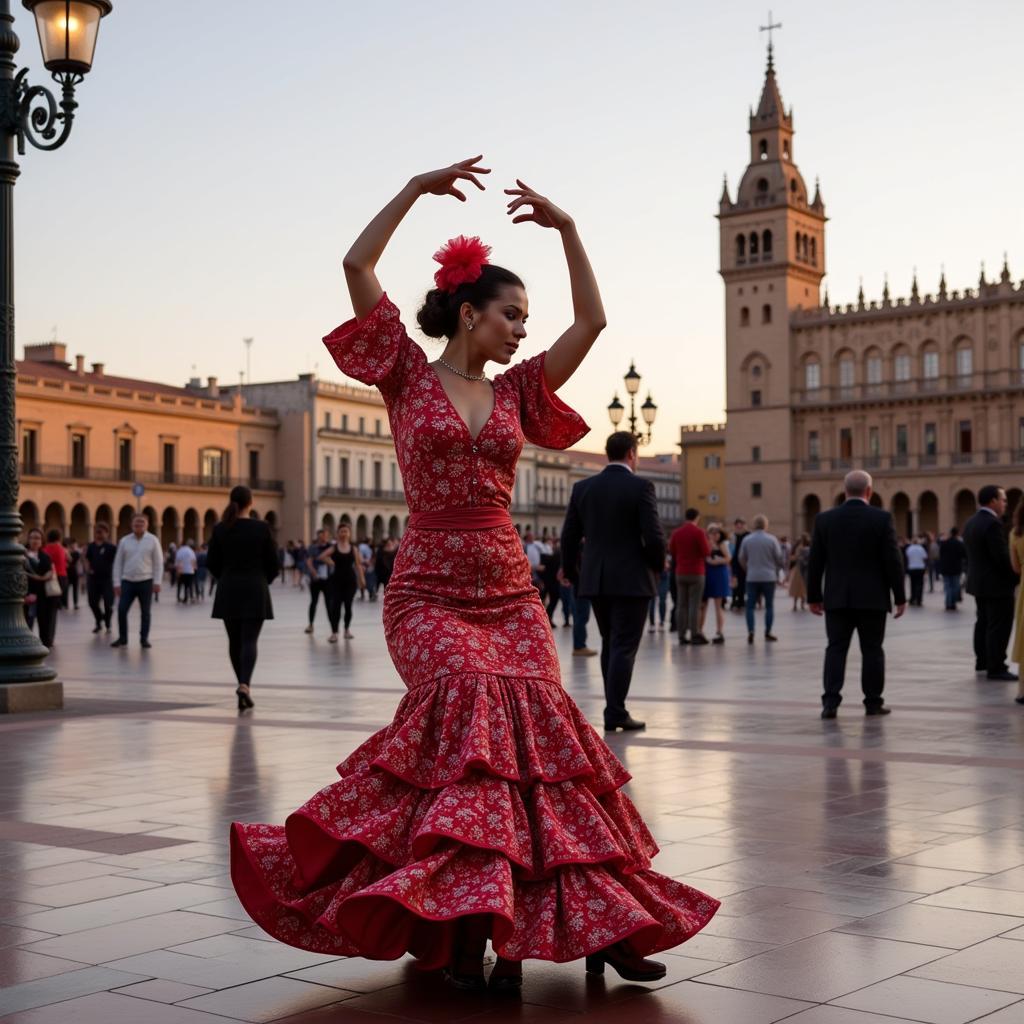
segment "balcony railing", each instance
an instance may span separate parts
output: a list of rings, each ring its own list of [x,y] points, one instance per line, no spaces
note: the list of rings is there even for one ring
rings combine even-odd
[[[344,486],[321,486],[318,493],[321,499],[355,498],[393,502],[405,502],[405,497],[404,491],[372,488]]]
[[[948,453],[948,459],[941,453],[898,454],[886,456],[866,456],[859,458],[804,459],[800,461],[800,472],[807,474],[816,473],[837,474],[846,472],[851,468],[863,468],[873,471],[902,470],[907,469],[934,470],[938,465],[964,466],[994,465],[1006,462],[1010,464],[1024,465],[1024,449],[1014,449],[1009,451],[989,450],[982,452],[958,452]]]
[[[995,391],[1011,388],[1024,388],[1024,369],[1008,369],[933,377],[831,386],[797,390],[794,395],[795,402],[802,405],[836,402],[851,402],[868,401],[921,394],[934,394]]]
[[[220,489],[229,489],[233,486],[242,484],[258,491],[283,491],[283,481],[258,478],[234,478],[224,475],[195,475],[154,471],[127,471],[120,468],[105,468],[21,462],[20,476],[62,480],[82,480],[100,482],[139,483],[149,485]]]

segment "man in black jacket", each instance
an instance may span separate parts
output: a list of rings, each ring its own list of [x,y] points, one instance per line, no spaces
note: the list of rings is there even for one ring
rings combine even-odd
[[[967,560],[966,548],[960,537],[958,528],[953,526],[945,538],[939,542],[938,570],[943,580],[945,599],[945,610],[950,611],[958,611],[957,606],[961,599],[961,583]]]
[[[1014,618],[1014,591],[1019,579],[1011,565],[1007,540],[1001,521],[1007,506],[1006,491],[995,485],[985,485],[978,493],[978,510],[965,525],[963,538],[967,549],[967,592],[975,597],[977,612],[974,634],[974,647],[977,671],[986,673],[988,679],[1000,681],[1014,681],[1019,678],[1007,668],[1006,653]]]
[[[898,547],[891,513],[871,507],[872,481],[868,473],[854,469],[844,479],[846,500],[842,505],[819,514],[815,520],[808,565],[808,605],[815,615],[825,614],[828,643],[824,663],[823,719],[835,718],[841,699],[847,654],[854,630],[858,635],[862,656],[862,687],[867,715],[888,715],[883,699],[885,661],[883,643],[887,614],[895,603],[894,618],[900,618],[906,609],[902,558]]]
[[[637,442],[630,432],[622,431],[610,435],[605,446],[609,464],[601,473],[578,482],[573,487],[561,537],[563,572],[580,595],[589,598],[603,640],[600,658],[606,698],[604,722],[607,731],[645,728],[645,723],[631,717],[625,706],[637,649],[641,639],[650,599],[656,594],[656,576],[664,565],[666,542],[659,519],[653,483],[636,476]],[[586,542],[579,558],[580,543],[584,537]]]

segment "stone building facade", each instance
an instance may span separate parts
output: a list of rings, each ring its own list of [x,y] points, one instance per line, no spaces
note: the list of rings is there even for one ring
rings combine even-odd
[[[717,424],[683,425],[680,434],[680,506],[684,510],[689,507],[696,508],[700,514],[700,522],[704,525],[714,522],[728,522],[728,511],[725,503],[726,485],[725,454],[725,423]],[[739,514],[744,514],[745,508]]]
[[[57,342],[25,346],[25,359],[16,363],[16,410],[20,452],[20,511],[25,527],[57,528],[81,541],[89,539],[94,521],[107,521],[119,537],[130,530],[131,518],[137,508],[147,512],[151,529],[165,543],[207,539],[225,506],[230,487],[239,481],[253,487],[256,511],[276,528],[280,516],[283,493],[278,473],[278,419],[273,413],[242,407],[238,401],[222,398],[214,378],[204,387],[177,387],[106,374],[104,364],[94,363],[87,372],[83,356],[76,356],[74,366],[66,360],[66,346]],[[133,484],[142,484],[146,492],[137,499],[132,492]]]
[[[934,294],[921,294],[915,277],[909,297],[892,298],[887,285],[880,299],[834,307],[818,293],[825,270],[825,207],[818,187],[811,199],[794,159],[792,111],[784,111],[770,52],[761,100],[750,118],[751,156],[733,202],[726,185],[720,201],[720,272],[725,282],[727,370],[726,503],[730,511],[765,512],[782,533],[809,529],[817,512],[840,498],[844,473],[854,466],[868,469],[875,479],[876,502],[894,512],[898,532],[939,531],[963,522],[974,511],[976,490],[986,482],[1002,483],[1016,501],[1021,491],[1013,485],[1024,467],[1024,284],[1014,284],[1005,263],[997,281],[982,274],[977,287],[949,291],[943,275]]]

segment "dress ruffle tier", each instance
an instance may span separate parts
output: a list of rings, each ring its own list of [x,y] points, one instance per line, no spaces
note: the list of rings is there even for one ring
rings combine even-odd
[[[390,725],[372,736],[338,767],[341,780],[326,787],[290,816],[284,826],[234,823],[231,835],[231,876],[241,901],[254,920],[274,938],[311,951],[388,960],[412,952],[428,970],[448,963],[458,919],[471,915],[489,915],[492,944],[498,955],[514,960],[533,958],[561,962],[580,958],[625,938],[640,956],[673,947],[697,933],[720,906],[714,898],[650,870],[657,846],[631,801],[620,791],[630,776],[556,681],[468,673],[445,676],[409,690]]]

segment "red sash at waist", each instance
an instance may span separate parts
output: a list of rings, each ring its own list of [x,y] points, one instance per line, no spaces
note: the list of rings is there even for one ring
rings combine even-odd
[[[499,528],[512,525],[511,517],[507,509],[495,507],[466,507],[431,511],[417,511],[410,514],[408,528],[432,530],[478,530]]]

